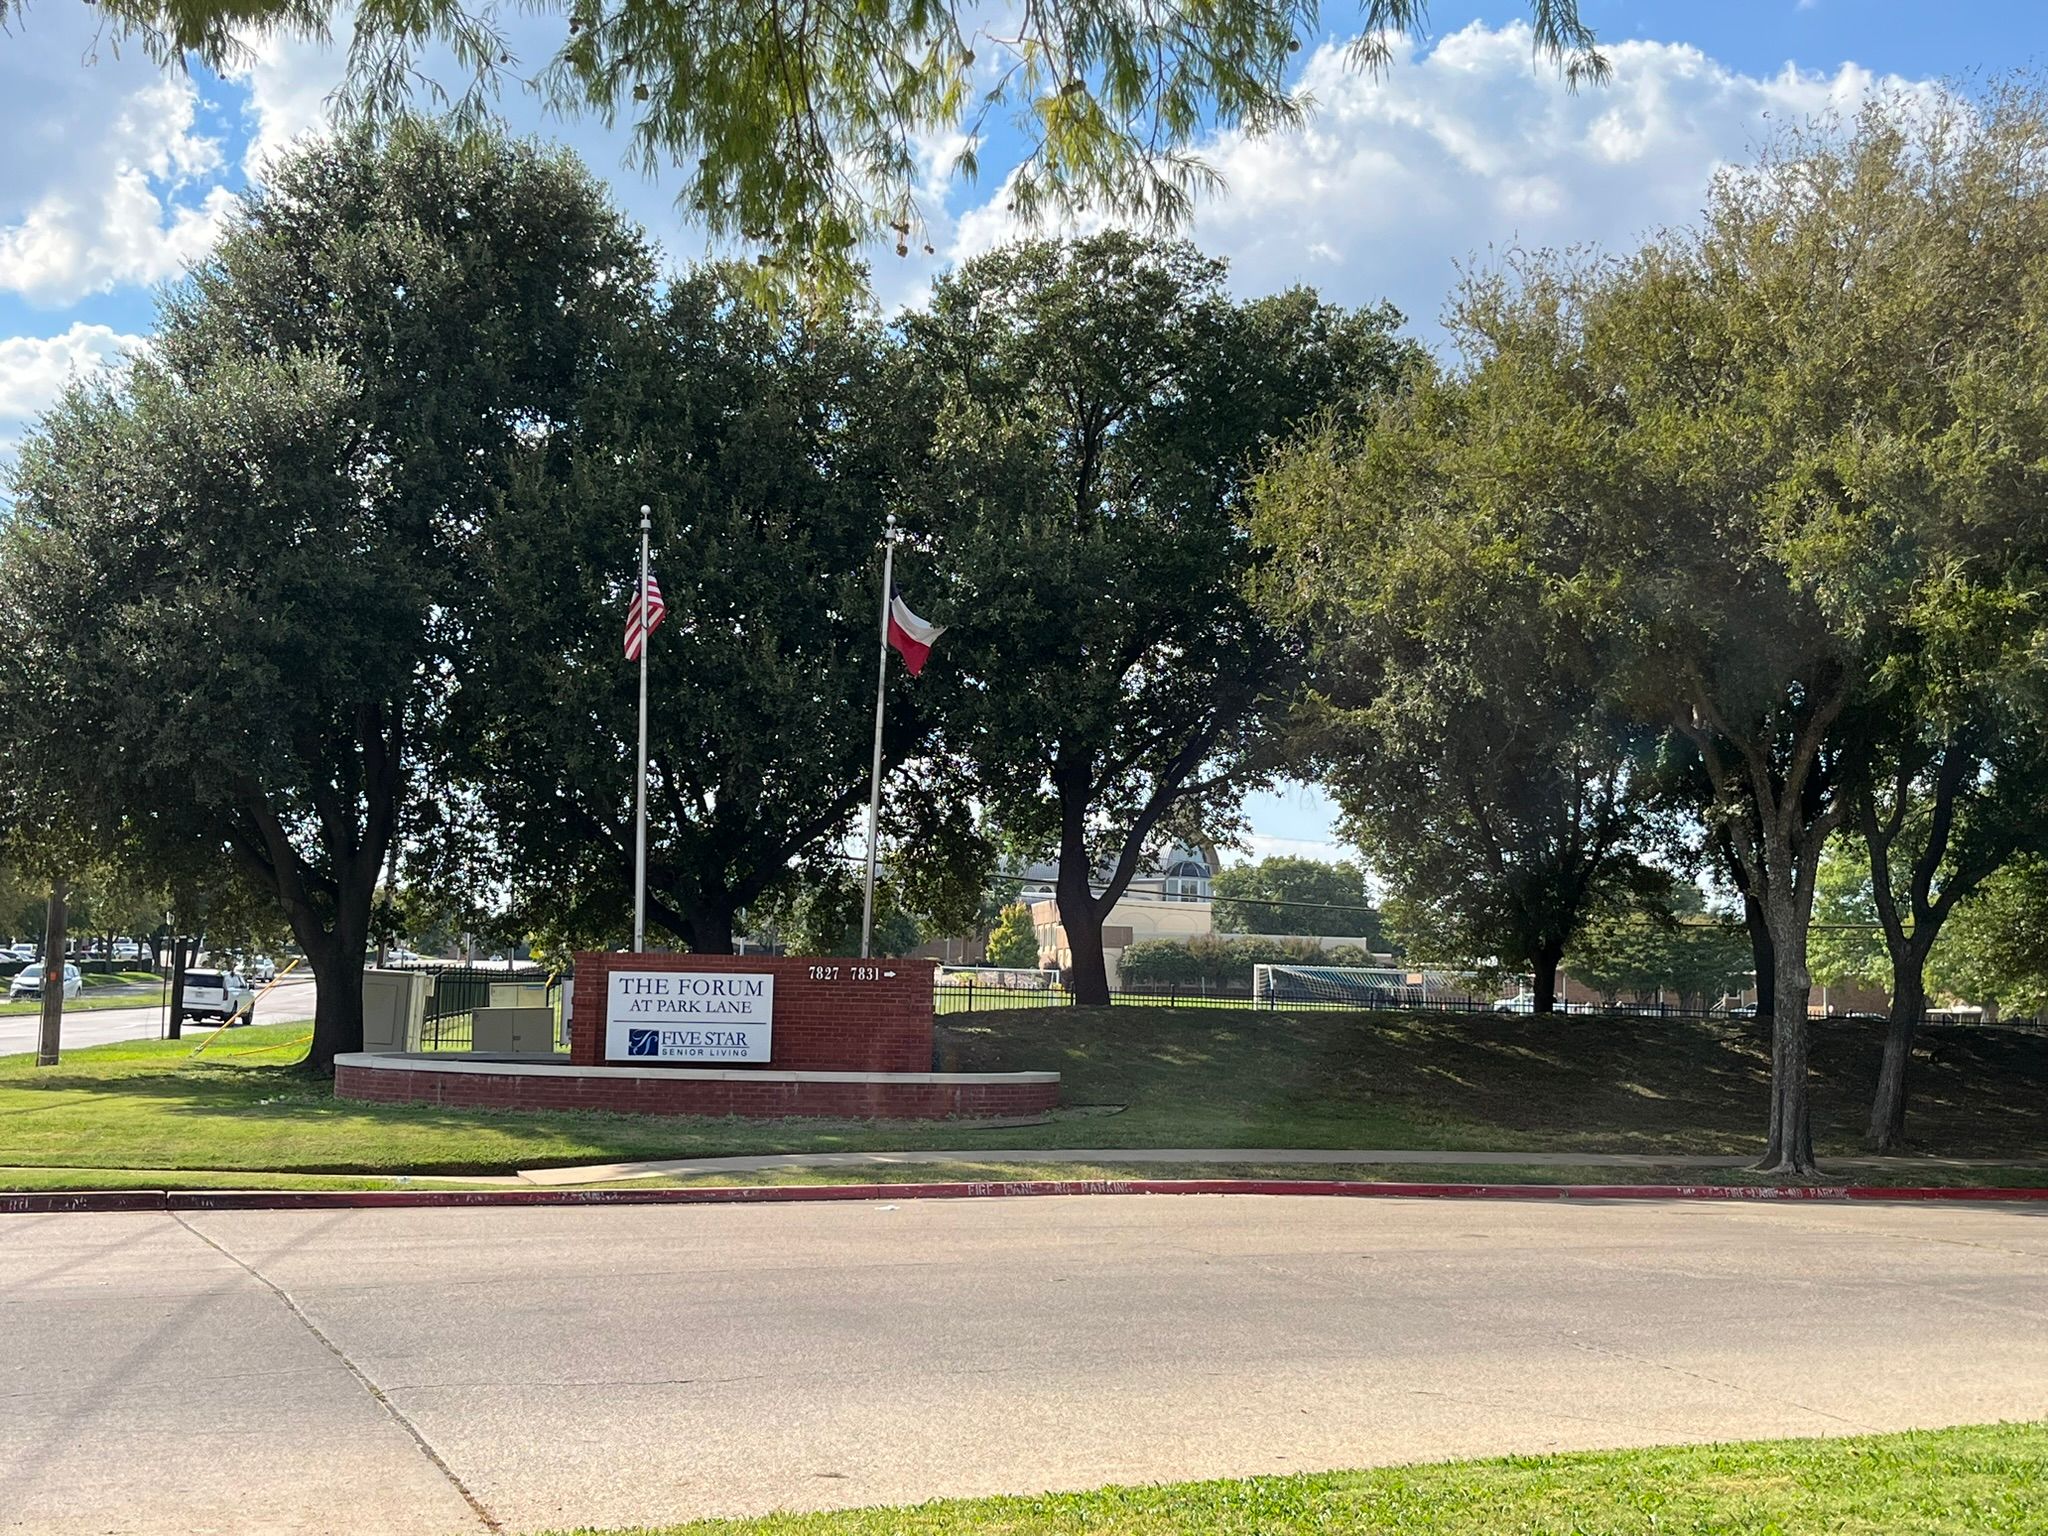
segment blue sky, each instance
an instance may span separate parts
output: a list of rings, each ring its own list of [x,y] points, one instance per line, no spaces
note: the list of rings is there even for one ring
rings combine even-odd
[[[1436,0],[1430,38],[1404,47],[1384,78],[1362,78],[1343,64],[1345,6],[1330,6],[1325,45],[1303,49],[1299,73],[1318,110],[1303,132],[1259,142],[1221,134],[1204,147],[1226,186],[1197,212],[1191,236],[1232,263],[1234,284],[1249,293],[1305,280],[1341,302],[1395,301],[1427,341],[1441,343],[1438,315],[1459,268],[1516,245],[1626,244],[1651,228],[1690,219],[1715,167],[1744,159],[1778,122],[1853,107],[1873,89],[2048,65],[2048,0],[1581,0],[1616,65],[1613,84],[1572,94],[1530,59],[1522,0]],[[0,452],[76,371],[110,363],[148,331],[153,292],[206,250],[221,213],[269,152],[320,125],[341,65],[336,51],[306,42],[256,41],[249,65],[226,78],[169,76],[98,37],[99,14],[80,0],[33,0],[0,39],[0,109],[10,153],[0,161]],[[1007,236],[1000,139],[977,186],[934,182],[927,205],[934,258],[877,258],[877,296],[886,306],[915,301],[936,270]],[[624,138],[594,123],[553,118],[517,94],[504,103],[513,127],[570,142],[678,261],[704,253],[704,239],[673,210],[674,188],[623,169]],[[1292,791],[1253,800],[1254,851],[1334,852],[1331,806],[1315,792]],[[521,16],[511,28],[523,61],[536,62],[561,24]]]

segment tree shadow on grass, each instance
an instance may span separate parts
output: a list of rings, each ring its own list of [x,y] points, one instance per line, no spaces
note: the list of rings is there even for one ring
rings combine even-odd
[[[1122,1103],[1118,1138],[1143,1126],[1152,1142],[1179,1117],[1190,1130],[1240,1146],[1386,1146],[1392,1134],[1414,1147],[1745,1154],[1761,1150],[1768,1101],[1769,1023],[1586,1015],[1535,1016],[1121,1009],[1009,1010],[940,1020],[940,1065],[966,1071],[1058,1067],[1066,1104]],[[1953,1156],[2026,1157],[2048,1152],[2048,1033],[2011,1028],[1939,1025],[1924,1033],[1914,1065],[1909,1131],[1916,1150]],[[1883,1049],[1881,1022],[1816,1021],[1813,1030],[1815,1136],[1826,1154],[1843,1155],[1859,1147]]]

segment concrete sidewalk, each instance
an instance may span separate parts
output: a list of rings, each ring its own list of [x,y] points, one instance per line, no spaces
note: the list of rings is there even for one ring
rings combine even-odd
[[[976,1165],[1009,1164],[1159,1165],[1187,1164],[1349,1167],[1388,1166],[1725,1169],[1745,1167],[1755,1157],[1522,1151],[1360,1150],[1244,1148],[1166,1149],[1144,1148],[1057,1149],[980,1149],[960,1150],[827,1152],[642,1161],[521,1170],[516,1181],[541,1186],[596,1184],[677,1175],[768,1172],[782,1169],[900,1167],[948,1163]],[[1966,1171],[1975,1168],[2048,1167],[2048,1162],[2019,1160],[1895,1157],[1827,1159],[1826,1168],[1859,1171],[1883,1170],[1898,1177],[1887,1182],[1910,1183],[1913,1172]]]

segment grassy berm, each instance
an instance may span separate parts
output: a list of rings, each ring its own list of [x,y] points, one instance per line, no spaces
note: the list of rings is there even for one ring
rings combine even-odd
[[[307,1032],[302,1024],[239,1030],[196,1054],[194,1042],[137,1042],[74,1052],[58,1068],[37,1070],[28,1056],[0,1058],[0,1188],[162,1184],[161,1170],[343,1175],[474,1174],[619,1159],[850,1149],[1313,1148],[1751,1154],[1760,1148],[1767,1064],[1764,1032],[1743,1023],[1610,1018],[1259,1012],[1125,1008],[1010,1010],[940,1020],[938,1065],[953,1070],[1059,1069],[1066,1108],[1048,1124],[978,1129],[949,1124],[774,1122],[466,1112],[347,1103],[294,1066]],[[1928,1031],[1915,1058],[1910,1127],[1919,1152],[2018,1160],[2048,1155],[2048,1032],[2025,1028],[1948,1026]],[[1855,1151],[1878,1064],[1878,1025],[1831,1022],[1815,1026],[1815,1102],[1823,1156]]]

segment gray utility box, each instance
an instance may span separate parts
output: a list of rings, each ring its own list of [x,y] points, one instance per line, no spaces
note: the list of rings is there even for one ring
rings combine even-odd
[[[477,1052],[550,1054],[554,1051],[555,1015],[551,1006],[507,1006],[495,1005],[474,1009],[472,1016],[472,1050]]]
[[[368,969],[363,973],[364,1050],[374,1053],[416,1052],[422,1049],[424,1018],[434,991],[436,977],[429,971]]]

